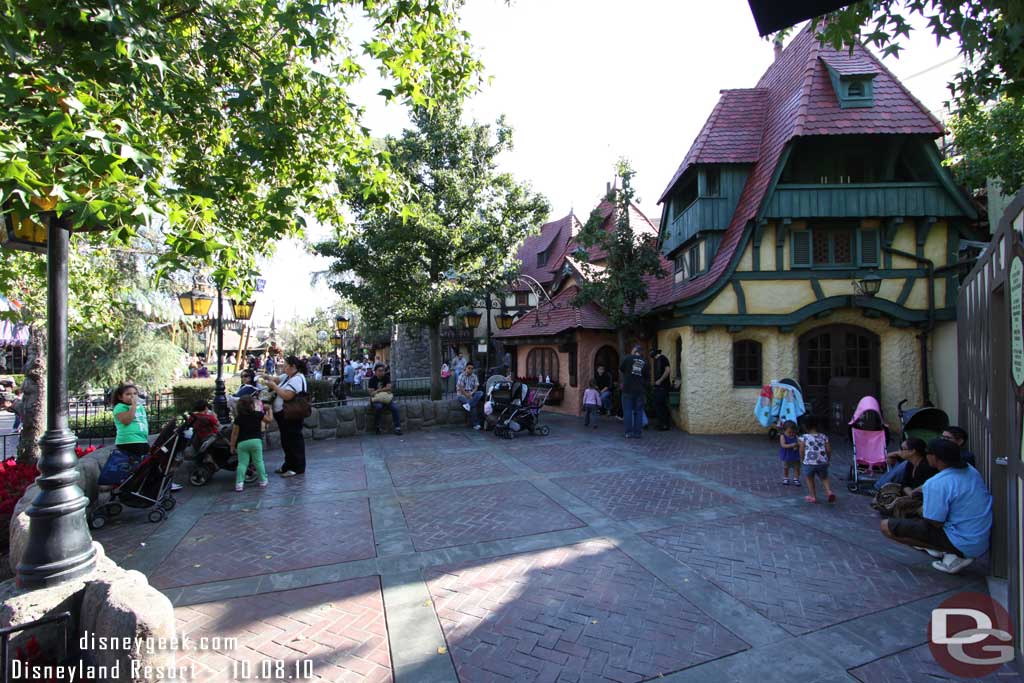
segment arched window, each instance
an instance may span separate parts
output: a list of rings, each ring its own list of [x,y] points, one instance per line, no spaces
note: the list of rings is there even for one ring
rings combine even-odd
[[[556,384],[559,380],[559,370],[558,355],[556,351],[550,348],[535,348],[528,353],[527,360],[527,378],[533,380],[539,377],[546,377],[550,376],[552,382]]]
[[[750,387],[762,385],[762,347],[760,343],[752,340],[740,340],[733,343],[733,382],[736,387]]]

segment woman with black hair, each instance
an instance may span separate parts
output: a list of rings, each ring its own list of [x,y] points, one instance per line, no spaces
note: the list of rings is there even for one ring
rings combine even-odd
[[[149,451],[149,431],[148,418],[145,407],[140,399],[138,390],[134,384],[128,383],[122,383],[114,391],[112,397],[114,423],[116,430],[115,445],[116,449],[136,455],[145,456]]]
[[[306,467],[304,438],[302,433],[303,419],[286,419],[284,413],[284,402],[294,399],[297,394],[309,392],[305,375],[307,371],[306,362],[291,354],[284,359],[284,375],[278,377],[268,376],[265,381],[269,389],[274,395],[272,410],[280,431],[282,448],[286,459],[276,472],[283,477],[290,477],[304,473]]]

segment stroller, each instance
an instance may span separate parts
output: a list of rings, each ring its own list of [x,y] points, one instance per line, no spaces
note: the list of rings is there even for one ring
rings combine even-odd
[[[99,529],[105,526],[108,517],[118,516],[127,507],[149,509],[148,520],[153,523],[161,522],[175,506],[176,501],[171,492],[172,478],[181,454],[186,447],[188,440],[186,433],[191,427],[187,419],[180,422],[171,419],[163,428],[152,445],[149,452],[124,481],[114,487],[107,502],[95,506],[87,515],[90,528]]]
[[[552,388],[536,389],[531,392],[525,384],[517,382],[512,386],[510,403],[501,407],[494,429],[495,436],[510,439],[514,438],[518,432],[524,429],[535,435],[546,436],[551,432],[547,424],[541,424],[540,416]]]
[[[194,453],[191,459],[192,465],[189,475],[189,483],[195,486],[204,486],[216,472],[223,469],[234,472],[237,468],[238,462],[237,454],[231,453],[230,440],[232,425],[222,425],[217,433],[208,437],[200,444],[193,445]],[[250,484],[256,481],[258,476],[254,467],[250,464],[246,471],[245,482]]]
[[[949,423],[948,415],[940,409],[933,407],[910,408],[905,410],[903,406],[908,402],[905,398],[898,405],[899,414],[903,439],[914,437],[922,439],[927,443],[931,439],[940,437],[943,431]]]
[[[851,441],[853,445],[853,461],[850,468],[848,488],[851,492],[859,493],[862,486],[875,483],[881,474],[888,470],[886,459],[887,430],[882,418],[878,400],[871,396],[865,396],[859,402],[852,418],[849,423]]]
[[[806,412],[801,385],[795,380],[788,377],[777,381],[773,381],[763,387],[755,408],[755,415],[763,427],[769,427],[768,436],[773,442],[777,441],[782,430],[785,422],[790,420],[799,424],[799,420]]]

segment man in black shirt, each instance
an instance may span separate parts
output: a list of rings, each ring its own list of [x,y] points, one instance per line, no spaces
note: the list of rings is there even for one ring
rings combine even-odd
[[[612,377],[607,371],[604,365],[598,365],[594,379],[596,387],[599,393],[601,400],[601,414],[608,414],[611,410],[612,384]]]
[[[653,374],[653,398],[655,414],[659,423],[657,429],[665,431],[670,429],[671,421],[669,407],[669,393],[671,386],[670,374],[671,374],[670,362],[660,349],[655,349],[650,352],[654,363]]]
[[[642,355],[642,349],[639,345],[635,345],[632,350],[632,354],[625,357],[620,364],[621,389],[623,416],[626,438],[641,438],[642,434],[646,392],[646,387],[648,379],[648,364]]]
[[[400,414],[392,393],[391,378],[383,364],[377,364],[374,369],[374,376],[369,379],[368,386],[371,405],[374,411],[375,419],[375,433],[380,435],[380,418],[385,405],[389,408],[393,419],[395,434],[402,435],[400,424]]]

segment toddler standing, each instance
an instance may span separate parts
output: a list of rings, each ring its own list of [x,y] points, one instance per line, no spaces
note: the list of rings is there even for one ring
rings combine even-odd
[[[583,405],[585,413],[585,426],[591,426],[591,419],[593,419],[593,428],[598,428],[597,417],[601,408],[601,399],[594,380],[590,380],[587,388],[584,392],[583,401]]]
[[[808,494],[804,499],[810,503],[817,503],[814,476],[820,478],[825,489],[829,503],[835,503],[836,497],[831,488],[828,476],[828,467],[831,454],[831,447],[828,437],[818,432],[818,419],[811,417],[806,420],[807,433],[799,438],[799,448],[803,465],[803,472],[807,480]]]
[[[799,443],[797,435],[797,424],[792,421],[786,421],[783,425],[783,429],[779,437],[779,458],[782,462],[784,477],[781,484],[800,486],[801,469]],[[789,474],[791,467],[794,472],[794,478],[790,478]]]
[[[239,399],[237,417],[232,429],[230,440],[231,451],[237,453],[238,461],[236,471],[236,480],[235,491],[241,492],[244,488],[244,479],[251,459],[259,478],[259,488],[265,488],[268,484],[262,449],[262,436],[263,424],[269,424],[273,419],[269,411],[258,411],[256,406],[257,402],[251,394]]]

